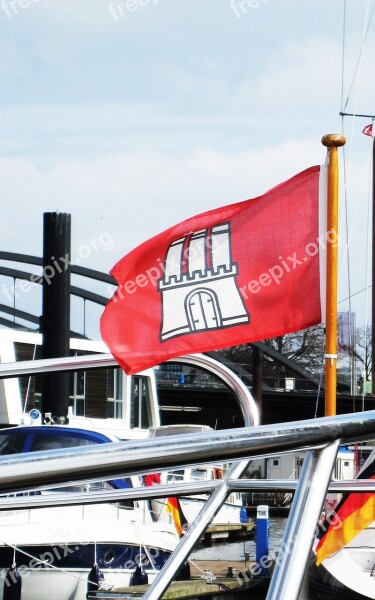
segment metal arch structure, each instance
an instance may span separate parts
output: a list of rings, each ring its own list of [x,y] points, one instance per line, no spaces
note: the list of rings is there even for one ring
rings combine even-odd
[[[76,265],[70,264],[69,267],[72,274],[90,279],[96,281],[116,286],[116,281],[111,275],[92,269]],[[11,267],[0,266],[0,275],[14,279],[18,279],[42,286],[43,276],[32,272],[26,271]],[[39,267],[43,267],[43,259],[39,257],[25,254],[2,251],[0,251],[0,260],[15,263],[27,264]],[[108,298],[102,295],[98,294],[77,286],[71,286],[71,295],[75,296],[102,306],[105,306],[108,302]],[[8,306],[4,304],[0,304],[0,312],[19,318],[34,325],[39,325],[39,316]],[[15,326],[11,321],[1,316],[0,323],[8,328]],[[26,327],[17,325],[17,327],[27,330],[34,330],[30,327]]]
[[[71,264],[70,267],[72,273],[78,275],[106,283],[116,285],[116,281],[110,274],[106,274],[99,271]],[[30,255],[8,252],[4,251],[0,251],[0,260],[2,260],[26,264],[30,264],[36,266],[43,266],[43,262],[42,258]]]

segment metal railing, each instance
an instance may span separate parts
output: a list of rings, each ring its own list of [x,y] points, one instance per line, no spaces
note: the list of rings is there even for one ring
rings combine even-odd
[[[375,411],[360,413],[273,425],[197,433],[192,436],[186,434],[139,441],[111,443],[94,446],[40,452],[26,455],[11,455],[0,458],[0,494],[6,494],[66,483],[95,481],[127,476],[133,474],[217,461],[234,461],[223,479],[210,482],[171,485],[154,488],[85,494],[84,498],[79,495],[61,493],[53,496],[34,496],[23,498],[0,498],[0,510],[8,510],[22,507],[35,508],[43,506],[101,502],[128,499],[173,496],[203,493],[209,493],[207,502],[145,594],[144,600],[155,600],[161,597],[230,493],[235,490],[263,489],[272,485],[272,489],[295,490],[294,498],[285,530],[283,542],[287,543],[289,550],[277,560],[266,599],[273,600],[281,598],[298,599],[312,546],[315,530],[329,485],[339,444],[375,439]],[[271,482],[240,479],[252,457],[296,450],[307,450],[299,481]],[[332,489],[363,491],[374,489],[369,481],[330,484]]]
[[[232,491],[249,491],[257,489],[295,490],[282,545],[289,550],[278,557],[268,591],[267,600],[297,600],[301,588],[313,542],[316,525],[320,517],[327,490],[373,491],[375,482],[330,482],[339,444],[375,439],[375,411],[366,412],[265,426],[258,426],[256,406],[247,389],[230,370],[213,362],[207,367],[208,356],[192,355],[177,359],[184,363],[207,368],[219,376],[237,395],[246,426],[242,428],[153,438],[148,440],[139,440],[0,457],[0,494],[9,494],[37,489],[49,488],[68,483],[85,483],[210,462],[233,462],[224,478],[220,480],[144,488],[80,494],[59,494],[8,498],[0,496],[0,510],[13,510],[26,507],[31,509],[45,506],[92,503],[102,503],[128,499],[151,498],[208,493],[207,502],[145,594],[143,600],[156,600],[161,597],[201,537],[210,522]],[[306,453],[299,480],[277,482],[241,479],[251,458],[295,451],[304,449]],[[97,368],[116,364],[111,354],[18,363],[0,366],[0,378],[29,374]]]
[[[91,355],[31,360],[0,364],[0,379],[11,378],[27,375],[44,375],[48,373],[58,373],[103,368],[118,367],[117,363],[111,354],[91,354]],[[197,353],[175,358],[171,361],[204,369],[216,376],[235,394],[246,425],[259,425],[259,413],[255,402],[247,387],[226,365],[206,355]]]

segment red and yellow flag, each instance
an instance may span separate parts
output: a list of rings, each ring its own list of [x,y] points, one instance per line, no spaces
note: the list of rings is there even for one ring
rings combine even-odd
[[[375,519],[375,493],[352,493],[344,496],[336,508],[334,516],[330,518],[330,525],[327,530],[322,536],[318,544],[315,549],[316,557],[316,564],[319,565],[327,558],[333,555],[347,545],[355,536],[372,523]],[[368,469],[361,474],[361,478],[375,479],[375,474],[371,476],[367,474],[369,469],[373,470],[373,465],[370,465]]]
[[[165,509],[170,513],[171,517],[176,529],[179,536],[181,536],[183,532],[184,525],[186,525],[187,521],[184,515],[177,497],[169,497],[166,502]]]

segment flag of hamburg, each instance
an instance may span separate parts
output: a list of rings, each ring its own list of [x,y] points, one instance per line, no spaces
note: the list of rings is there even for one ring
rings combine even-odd
[[[119,286],[101,317],[101,336],[119,364],[128,373],[134,373],[183,354],[209,351],[281,335],[322,322],[325,311],[322,301],[325,295],[325,254],[327,242],[337,243],[336,232],[326,232],[326,167],[315,166],[304,171],[258,197],[218,208],[192,217],[147,240],[120,260],[111,271]]]

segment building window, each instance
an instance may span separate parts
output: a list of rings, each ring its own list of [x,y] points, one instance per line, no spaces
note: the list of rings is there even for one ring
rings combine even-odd
[[[120,368],[116,368],[108,371],[108,386],[107,409],[107,417],[110,418],[121,419],[123,415],[122,414],[123,386],[123,372]]]
[[[137,376],[132,376],[131,383],[131,395],[130,418],[130,427],[135,428],[148,429],[152,425],[151,418],[152,417],[151,408],[150,378],[146,376]]]
[[[72,406],[73,415],[78,416],[85,416],[85,405],[86,383],[86,371],[80,370],[70,374],[69,393],[69,404],[71,408]],[[72,355],[77,356],[85,356],[85,352],[77,351]]]
[[[74,416],[85,416],[85,400],[86,378],[86,372],[81,370],[71,374],[70,383],[70,406],[72,406]]]

